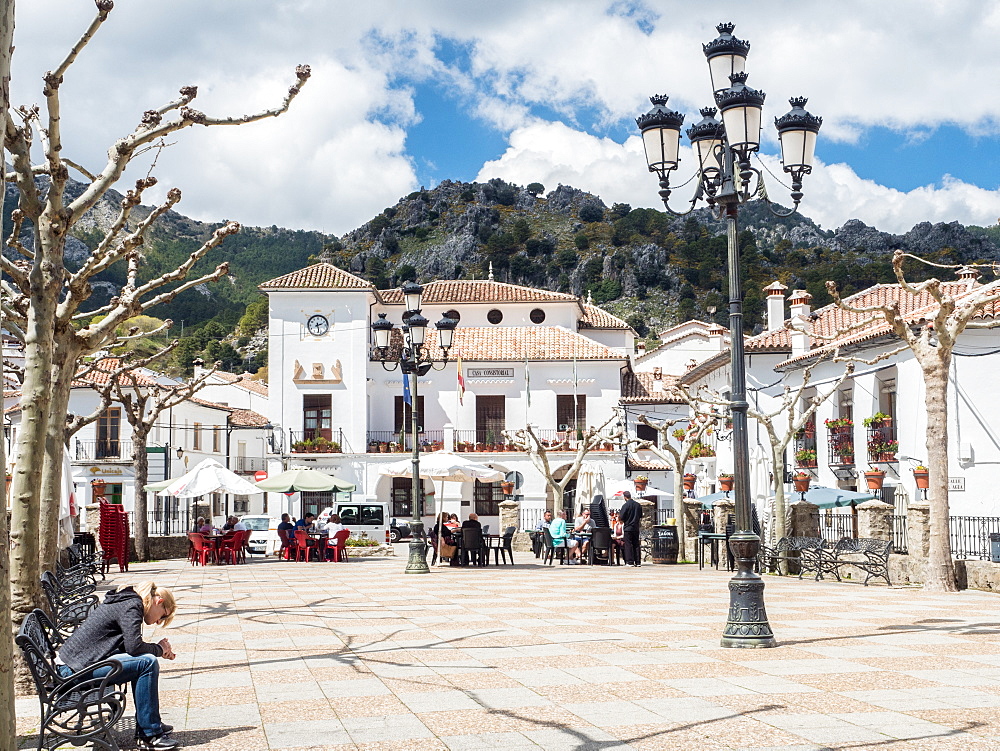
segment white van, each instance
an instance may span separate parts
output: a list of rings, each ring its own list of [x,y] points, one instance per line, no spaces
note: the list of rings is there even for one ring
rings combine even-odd
[[[318,524],[325,524],[331,513],[337,513],[340,518],[341,524],[350,530],[352,537],[361,537],[363,532],[366,537],[382,542],[386,541],[386,534],[389,528],[389,518],[387,504],[383,502],[365,502],[345,501],[336,503],[336,512],[333,507],[324,508],[318,518]]]
[[[241,516],[240,521],[244,523],[251,532],[247,545],[250,554],[262,554],[266,556],[276,553],[281,548],[281,542],[276,530],[281,519],[262,515],[252,516]]]

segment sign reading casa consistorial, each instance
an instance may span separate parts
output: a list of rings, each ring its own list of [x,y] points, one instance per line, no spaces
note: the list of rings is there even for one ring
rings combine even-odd
[[[514,368],[483,368],[481,369],[468,369],[466,376],[471,379],[482,378],[514,378]]]

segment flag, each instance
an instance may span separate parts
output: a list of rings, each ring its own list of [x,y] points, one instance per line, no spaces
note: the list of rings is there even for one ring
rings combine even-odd
[[[403,398],[404,402],[412,407],[412,398],[410,388],[409,378],[409,374],[405,373],[403,375]]]
[[[457,382],[460,404],[464,405],[465,381],[463,374],[463,367],[462,363],[461,350],[458,350],[457,365]]]
[[[530,408],[531,404],[530,381],[530,374],[529,363],[526,355],[525,364],[525,372],[526,394],[527,407]]]

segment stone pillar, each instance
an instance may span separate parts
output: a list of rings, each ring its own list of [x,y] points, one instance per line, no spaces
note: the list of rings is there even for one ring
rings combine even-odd
[[[858,526],[858,537],[892,541],[892,521],[891,517],[894,509],[893,505],[877,500],[871,500],[857,506]]]
[[[509,527],[514,527],[516,531],[520,525],[519,513],[520,505],[517,501],[511,500],[506,500],[499,503],[500,515],[500,534]]]
[[[683,499],[681,512],[684,516],[685,526],[689,536],[696,535],[698,527],[700,523],[700,515],[702,508],[702,503],[696,499],[688,498]]]
[[[101,551],[100,540],[100,505],[95,503],[86,505],[87,531],[94,535],[97,551]]]
[[[651,530],[655,520],[655,511],[656,505],[654,502],[642,499],[638,499],[637,502],[642,508],[642,514],[640,524],[642,530]]]
[[[788,505],[790,516],[789,535],[803,537],[821,537],[818,521],[818,506],[808,501],[798,500]]]
[[[727,522],[730,514],[734,514],[735,505],[734,501],[728,498],[723,498],[713,503],[713,521],[716,533],[725,533]]]
[[[909,556],[926,559],[929,551],[929,524],[930,506],[925,503],[910,503],[907,510],[907,548]]]

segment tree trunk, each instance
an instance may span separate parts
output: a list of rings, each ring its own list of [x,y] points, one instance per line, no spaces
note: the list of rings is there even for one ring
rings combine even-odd
[[[54,368],[47,419],[43,470],[40,488],[39,550],[40,568],[54,571],[59,552],[59,518],[61,509],[63,454],[66,449],[66,416],[68,412],[72,379],[76,372],[79,351],[75,344],[68,344],[58,339],[73,335],[72,331],[67,332],[57,329],[53,350]]]
[[[683,485],[683,470],[675,465],[673,482],[674,502],[675,507],[674,511],[677,522],[678,532],[678,560],[687,560],[686,539],[686,515],[684,505],[685,493]]]
[[[11,635],[11,578],[6,476],[7,461],[6,450],[6,438],[0,431],[0,464],[4,478],[3,502],[0,506],[0,751],[12,751],[16,746],[15,695],[13,665],[14,653]],[[3,146],[6,124],[10,106],[9,95],[10,71],[14,22],[14,0],[0,0],[0,164],[6,164]],[[5,189],[0,194],[0,216],[3,216]],[[4,383],[4,370],[0,351],[0,383]]]
[[[949,538],[948,455],[948,430],[947,379],[951,356],[935,352],[920,359],[923,372],[925,388],[925,405],[927,414],[926,449],[928,457],[929,481],[928,499],[929,511],[929,550],[924,583],[924,589],[935,591],[958,591]]]
[[[149,549],[147,500],[147,493],[143,488],[147,484],[148,472],[148,455],[146,451],[148,431],[138,430],[133,425],[133,462],[135,474],[134,521],[134,541],[138,560],[143,562],[148,561],[150,556]]]
[[[773,534],[775,542],[783,537],[787,536],[788,509],[785,495],[784,474],[784,446],[779,447],[772,441],[772,462],[773,486],[775,494],[774,501],[774,517]]]

